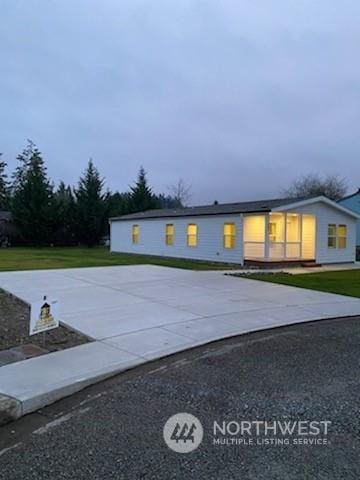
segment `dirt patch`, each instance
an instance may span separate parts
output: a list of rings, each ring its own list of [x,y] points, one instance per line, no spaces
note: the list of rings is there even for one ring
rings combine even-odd
[[[0,289],[0,351],[26,344],[32,344],[44,348],[43,343],[43,333],[29,337],[29,330],[30,308],[28,304]],[[45,333],[45,349],[49,352],[61,350],[86,343],[90,340],[85,336],[73,331],[61,324],[58,328]]]

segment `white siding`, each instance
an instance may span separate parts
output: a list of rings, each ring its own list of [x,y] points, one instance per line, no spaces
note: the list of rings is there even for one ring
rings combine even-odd
[[[217,215],[215,216],[192,216],[178,218],[144,219],[115,221],[111,222],[111,251],[154,255],[234,263],[243,263],[242,240],[243,236],[241,215]],[[223,229],[224,223],[234,222],[236,226],[236,243],[234,249],[225,249],[223,245]],[[187,247],[187,226],[190,222],[198,225],[198,242],[196,247]],[[165,245],[165,232],[166,224],[175,224],[174,245]],[[135,245],[132,242],[132,224],[138,224],[140,229],[139,236],[139,243]]]
[[[321,202],[317,202],[300,208],[291,209],[291,212],[308,214],[312,214],[316,216],[316,261],[323,264],[328,263],[355,262],[356,230],[356,219],[339,210]],[[345,224],[347,227],[347,246],[344,250],[338,248],[334,249],[328,248],[328,224]]]

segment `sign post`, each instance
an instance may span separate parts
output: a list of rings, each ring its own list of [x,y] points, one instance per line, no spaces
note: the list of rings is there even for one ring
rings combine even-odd
[[[42,301],[33,302],[31,305],[30,321],[29,336],[36,334],[41,333],[43,334],[43,346],[45,346],[45,332],[53,329],[59,327],[59,301],[56,299],[47,299],[47,296],[44,296]]]

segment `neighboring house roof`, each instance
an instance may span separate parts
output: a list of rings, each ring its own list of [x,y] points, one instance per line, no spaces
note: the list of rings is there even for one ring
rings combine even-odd
[[[340,203],[351,198],[355,196],[360,195],[360,187],[357,191],[352,194],[348,195],[344,197],[338,201]]]
[[[344,212],[351,216],[358,218],[357,214],[322,196],[317,197],[272,199],[244,202],[237,203],[217,204],[180,208],[147,210],[147,211],[110,218],[110,221],[136,220],[158,218],[165,218],[191,216],[218,215],[250,213],[257,213],[283,210],[304,206],[310,203],[321,201],[330,205]]]
[[[11,213],[7,211],[0,211],[0,221],[10,221],[11,219]]]

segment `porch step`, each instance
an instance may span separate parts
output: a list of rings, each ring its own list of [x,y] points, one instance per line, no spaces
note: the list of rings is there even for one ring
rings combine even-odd
[[[320,267],[323,265],[315,262],[316,261],[312,262],[314,261],[308,261],[310,262],[305,262],[301,263],[301,266],[307,268],[316,267]]]
[[[301,260],[275,260],[277,261],[267,260],[269,261],[263,260],[247,259],[244,261],[244,265],[250,267],[254,267],[266,269],[277,268],[289,268],[297,266],[300,267],[317,267],[322,265],[317,263],[314,260],[305,261]]]

